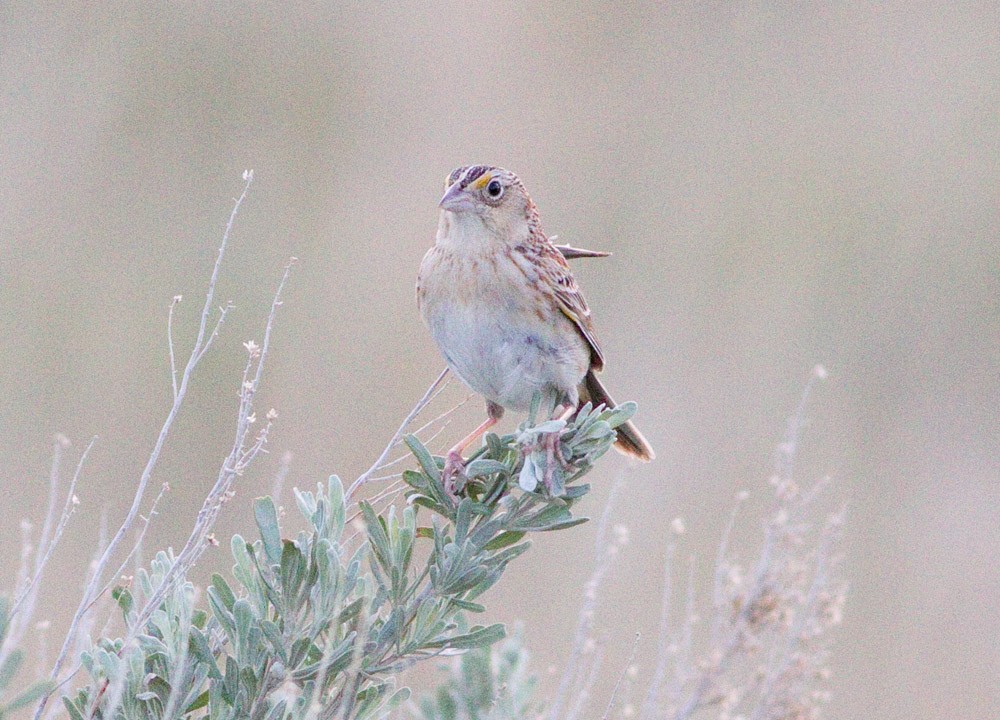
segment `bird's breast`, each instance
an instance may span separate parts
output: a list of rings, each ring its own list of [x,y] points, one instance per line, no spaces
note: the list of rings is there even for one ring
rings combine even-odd
[[[423,318],[448,364],[473,390],[506,407],[520,409],[528,407],[533,393],[551,386],[570,393],[589,367],[589,352],[583,339],[568,320],[534,281],[524,274],[509,256],[499,253],[488,256],[456,255],[434,248],[422,264],[418,294]]]

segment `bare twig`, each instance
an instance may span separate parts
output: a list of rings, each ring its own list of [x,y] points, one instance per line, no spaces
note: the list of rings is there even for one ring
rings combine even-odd
[[[139,515],[142,523],[132,548],[120,564],[115,572],[109,575],[108,581],[94,597],[87,609],[89,610],[98,604],[101,600],[119,581],[130,561],[135,557],[139,556],[144,543],[145,536],[152,520],[158,513],[157,508],[166,491],[170,489],[169,483],[164,482],[159,492],[153,501],[148,512],[145,516]]]
[[[475,395],[469,394],[465,398],[415,430],[411,433],[421,439],[425,445],[430,445],[449,425],[451,415],[467,403]],[[395,459],[386,461],[376,468],[376,471],[382,471],[412,458],[409,452],[405,452]],[[443,422],[441,426],[426,438],[421,437],[423,432],[439,422]],[[428,401],[428,403],[444,390],[447,382],[438,388]],[[390,476],[372,477],[365,482],[375,482]]]
[[[208,537],[229,494],[234,480],[244,472],[263,448],[275,414],[273,410],[268,413],[267,422],[248,445],[249,428],[256,420],[253,405],[260,383],[269,348],[275,315],[282,303],[281,295],[296,259],[292,258],[286,267],[273,298],[261,347],[252,341],[244,343],[248,356],[242,379],[237,416],[237,426],[231,451],[220,467],[216,482],[203,503],[187,542],[163,577],[158,587],[150,594],[130,625],[122,644],[122,652],[144,631],[153,614],[195,565],[206,549]],[[111,703],[112,709],[120,698],[120,683],[108,678],[98,692],[98,698],[108,687],[112,687],[115,703]]]
[[[233,307],[232,302],[227,302],[227,304],[219,308],[220,313],[215,325],[198,356],[197,360],[200,361],[202,357],[206,354],[214,341],[218,336],[221,328],[226,318]]]
[[[820,640],[826,630],[838,621],[843,590],[832,586],[830,555],[836,528],[840,527],[840,514],[831,515],[812,552],[806,542],[812,535],[808,517],[813,501],[830,480],[825,478],[802,491],[793,480],[794,461],[805,420],[806,402],[814,383],[826,375],[821,366],[816,366],[776,456],[776,474],[771,480],[775,499],[753,571],[745,577],[740,565],[730,554],[730,539],[738,512],[747,495],[740,492],[723,532],[717,553],[712,595],[713,620],[705,653],[697,662],[693,654],[693,631],[696,617],[692,581],[689,574],[687,607],[684,622],[676,640],[661,635],[658,662],[642,711],[643,718],[689,719],[709,706],[718,706],[720,716],[767,720],[790,717],[813,717],[820,692],[808,692],[808,685],[822,676],[818,665],[824,653]],[[663,629],[668,629],[670,585],[665,586]],[[666,666],[672,654],[674,669],[672,681],[666,680]],[[662,704],[669,683],[669,705]],[[668,546],[668,557],[673,555],[673,543]]]
[[[61,461],[64,450],[70,446],[70,440],[65,436],[59,433],[54,440],[52,465],[50,472],[50,483],[46,515],[42,531],[39,538],[38,551],[35,558],[35,576],[39,573],[42,563],[42,557],[41,553],[45,552],[49,542],[52,527],[55,520],[55,511],[58,488]]]
[[[216,482],[203,504],[188,540],[158,588],[151,595],[138,613],[126,640],[126,644],[142,631],[152,614],[179,580],[183,579],[204,552],[206,545],[205,541],[213,526],[234,480],[243,473],[261,450],[266,442],[271,424],[270,419],[247,447],[247,439],[250,427],[255,421],[253,403],[259,387],[264,365],[269,349],[276,309],[281,306],[281,295],[296,258],[292,259],[286,267],[273,299],[266,326],[262,346],[258,347],[252,342],[245,343],[249,357],[241,390],[236,431],[231,451],[220,468]]]
[[[616,554],[610,551],[614,546],[609,540],[611,511],[618,494],[624,485],[624,476],[619,476],[612,486],[598,525],[594,548],[596,563],[593,571],[585,586],[583,603],[580,611],[568,662],[563,671],[556,694],[548,714],[549,720],[559,720],[570,689],[581,673],[580,664],[586,642],[593,629],[594,615],[600,588]]]
[[[165,442],[185,397],[194,370],[203,355],[207,322],[213,303],[215,289],[224,255],[235,219],[253,181],[253,171],[247,171],[244,175],[244,186],[241,194],[234,203],[217,255],[209,283],[197,336],[172,404],[139,480],[131,505],[123,521],[99,559],[91,581],[85,589],[50,674],[50,681],[57,682],[77,629],[104,579],[107,567],[138,515],[153,471],[157,464]],[[52,692],[43,695],[35,709],[34,720],[41,718]]]
[[[635,658],[640,638],[640,634],[636,633],[634,639],[628,661],[622,670],[614,687],[605,712],[602,717],[602,720],[608,720],[617,697],[622,685]]]
[[[584,655],[580,657],[581,662],[590,649],[591,659],[589,667],[580,666],[578,676],[570,694],[573,698],[573,702],[568,708],[562,720],[578,720],[586,707],[591,697],[591,693],[596,684],[603,665],[604,655],[604,648],[595,644],[590,648],[584,648]]]
[[[372,466],[356,479],[347,490],[345,496],[348,500],[353,499],[355,492],[369,481],[380,468],[394,448],[400,443],[408,427],[419,415],[432,399],[439,386],[445,379],[448,372],[447,367],[430,386],[423,396],[417,403],[404,420]]]
[[[659,632],[658,637],[657,661],[642,709],[641,716],[650,718],[659,715],[661,704],[661,696],[665,683],[671,651],[671,612],[673,568],[673,563],[677,545],[671,541],[667,548],[663,571],[664,583],[662,594]]]
[[[11,615],[15,614],[23,601],[30,596],[29,608],[34,604],[34,600],[37,593],[37,584],[51,556],[54,549],[57,545],[78,502],[75,493],[75,488],[86,459],[97,438],[96,435],[87,445],[79,460],[68,490],[61,515],[50,542],[45,543],[46,548],[40,543],[38,550],[40,554],[44,550],[44,554],[36,560],[35,571],[27,586],[22,591],[12,606]],[[25,617],[30,617],[30,609],[25,613]]]
[[[175,295],[169,305],[168,312],[167,331],[169,356],[171,372],[172,390],[172,396],[176,401],[178,390],[176,365],[172,329],[174,309],[182,300],[183,295]]]

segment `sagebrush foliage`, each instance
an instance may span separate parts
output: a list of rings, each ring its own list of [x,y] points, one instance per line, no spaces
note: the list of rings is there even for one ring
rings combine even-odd
[[[377,513],[369,503],[359,503],[363,532],[356,540],[347,521],[350,503],[336,475],[314,492],[296,491],[296,503],[308,527],[291,539],[282,537],[276,508],[270,497],[256,500],[254,509],[259,538],[251,542],[238,535],[230,542],[234,562],[231,581],[216,574],[205,594],[207,603],[199,607],[199,594],[189,580],[176,583],[144,628],[135,628],[136,614],[176,562],[171,552],[160,552],[147,570],[114,593],[134,643],[102,637],[82,659],[92,681],[63,702],[73,720],[92,718],[124,720],[201,717],[219,719],[382,718],[410,696],[397,674],[420,660],[458,651],[475,651],[462,665],[484,679],[473,690],[481,696],[494,680],[483,668],[490,655],[483,650],[506,636],[502,624],[469,624],[467,617],[486,612],[477,599],[500,579],[508,564],[528,549],[527,533],[565,529],[585,521],[570,509],[590,488],[578,482],[615,441],[615,428],[633,415],[633,403],[611,410],[586,406],[570,423],[535,423],[538,403],[514,435],[488,435],[483,448],[471,458],[457,496],[448,493],[441,481],[443,458],[435,457],[412,435],[405,439],[420,468],[403,472],[408,502]],[[434,711],[424,702],[427,717],[517,717],[481,711],[447,712],[447,702]],[[543,432],[561,432],[557,458],[548,458],[537,439]],[[550,494],[543,482],[547,462],[553,462]],[[508,656],[504,672],[514,673],[519,659]],[[509,710],[520,712],[528,698],[518,696]]]
[[[527,671],[528,655],[522,646],[519,634],[515,634],[490,648],[482,647],[464,653],[457,662],[444,666],[447,676],[434,692],[425,693],[420,699],[414,712],[421,720],[509,720],[539,716],[541,709],[533,696],[538,680]]]
[[[25,659],[24,651],[15,647],[0,658],[0,720],[3,720],[16,712],[34,704],[42,696],[51,690],[53,684],[45,680],[21,685],[15,683]],[[0,648],[5,645],[10,627],[11,613],[11,605],[9,599],[0,595]]]

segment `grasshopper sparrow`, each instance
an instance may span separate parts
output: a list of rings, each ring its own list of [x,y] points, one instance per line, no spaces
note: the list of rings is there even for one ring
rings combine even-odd
[[[421,315],[451,370],[471,389],[486,398],[488,419],[448,451],[444,473],[446,485],[463,469],[462,451],[500,420],[505,408],[521,411],[528,409],[536,392],[548,397],[565,419],[583,403],[616,405],[596,376],[605,362],[586,303],[564,257],[542,231],[538,211],[518,176],[502,168],[478,165],[454,169],[446,181],[435,245],[424,255],[417,281],[417,300]],[[616,449],[646,462],[655,456],[647,441],[630,421],[617,429]],[[576,256],[600,255],[569,248]]]

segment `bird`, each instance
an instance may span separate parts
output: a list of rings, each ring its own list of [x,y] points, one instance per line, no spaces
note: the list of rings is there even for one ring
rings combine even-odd
[[[616,404],[596,375],[606,364],[590,311],[563,253],[571,257],[593,257],[607,254],[553,245],[542,229],[538,209],[517,174],[488,164],[457,167],[446,177],[435,242],[421,261],[416,288],[418,311],[451,371],[470,389],[485,398],[487,419],[448,451],[442,475],[446,488],[464,469],[463,451],[502,419],[505,410],[527,411],[538,392],[554,401],[554,415],[566,420],[585,402],[614,408]],[[617,428],[616,450],[647,463],[655,457],[653,449],[631,420]]]

